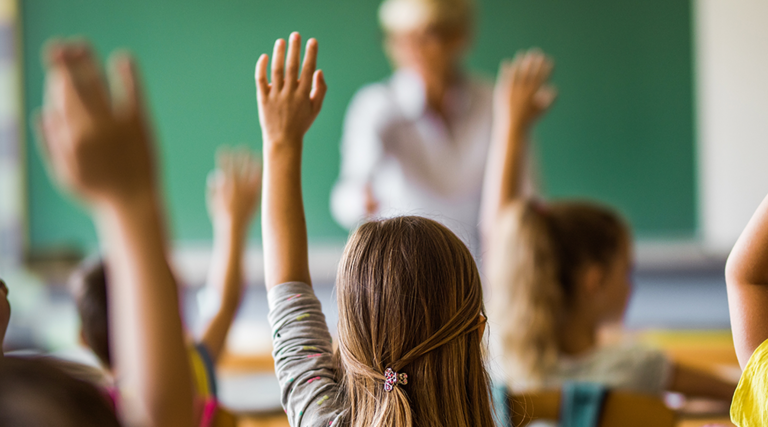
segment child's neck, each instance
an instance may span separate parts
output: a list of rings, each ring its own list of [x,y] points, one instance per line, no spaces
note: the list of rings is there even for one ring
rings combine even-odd
[[[558,339],[558,343],[561,353],[565,355],[576,356],[587,352],[594,349],[597,344],[597,328],[595,322],[588,316],[577,313],[569,313],[560,328]]]

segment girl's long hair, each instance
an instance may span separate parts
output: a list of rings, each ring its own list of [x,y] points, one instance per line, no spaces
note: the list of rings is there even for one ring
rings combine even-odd
[[[615,261],[623,246],[628,243],[629,230],[618,215],[606,208],[588,202],[563,202],[544,205],[530,200],[516,203],[498,218],[496,237],[491,246],[488,268],[491,291],[491,317],[497,329],[503,355],[502,360],[507,383],[512,388],[542,386],[545,376],[556,364],[559,356],[558,333],[576,291],[577,277],[585,266],[593,263],[607,268]]]
[[[339,312],[339,344],[337,353],[342,390],[341,397],[349,409],[348,420],[352,427],[444,427],[493,426],[490,398],[490,382],[484,365],[481,327],[485,318],[481,282],[475,263],[467,248],[451,231],[434,221],[419,217],[399,217],[364,224],[351,236],[338,270],[337,293]],[[408,375],[408,385],[396,385],[390,393],[384,390],[386,368]]]

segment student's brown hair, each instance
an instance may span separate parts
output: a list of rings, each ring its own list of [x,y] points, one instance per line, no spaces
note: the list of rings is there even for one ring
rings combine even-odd
[[[28,359],[7,357],[0,360],[0,425],[5,426],[95,427],[118,427],[119,423],[106,395],[98,391],[94,385],[68,376],[51,361],[40,359]]]
[[[528,200],[516,203],[501,214],[497,225],[495,242],[491,242],[491,251],[488,264],[492,298],[490,310],[493,324],[498,327],[507,382],[513,389],[516,383],[531,386],[540,386],[544,376],[557,362],[559,351],[557,336],[565,312],[575,295],[578,276],[587,265],[595,264],[608,269],[616,259],[623,247],[629,243],[629,229],[618,215],[609,209],[589,202],[562,202],[545,205],[535,201]]]
[[[112,364],[109,341],[107,286],[106,270],[103,261],[99,259],[93,259],[85,262],[70,276],[70,285],[72,289],[77,309],[81,322],[82,333],[85,343],[96,355],[105,367],[110,368]]]
[[[482,288],[476,265],[468,249],[451,231],[434,221],[418,217],[399,217],[364,224],[351,236],[338,270],[337,283],[339,345],[337,353],[344,403],[349,409],[349,422],[352,427],[444,427],[493,426],[489,379],[484,365],[482,336],[479,331],[484,315]],[[390,393],[384,390],[386,368],[408,375],[408,385],[396,385]]]

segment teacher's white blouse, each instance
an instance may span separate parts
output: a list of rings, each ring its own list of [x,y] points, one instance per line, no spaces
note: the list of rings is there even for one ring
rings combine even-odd
[[[348,109],[344,126],[340,176],[333,190],[331,204],[334,217],[343,227],[352,228],[365,217],[365,187],[370,184],[380,209],[378,216],[418,215],[434,219],[444,224],[460,237],[474,253],[478,253],[478,222],[481,191],[491,132],[492,100],[492,83],[467,77],[448,94],[446,109],[448,117],[447,123],[426,105],[422,83],[416,75],[406,71],[399,71],[387,80],[364,87],[354,97]]]

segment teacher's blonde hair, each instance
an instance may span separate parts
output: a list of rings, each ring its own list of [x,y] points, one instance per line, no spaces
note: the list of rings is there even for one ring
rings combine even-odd
[[[466,33],[470,30],[474,14],[474,0],[384,0],[379,9],[379,22],[384,31],[390,33],[397,33],[410,31],[422,27],[432,25],[453,32]]]

